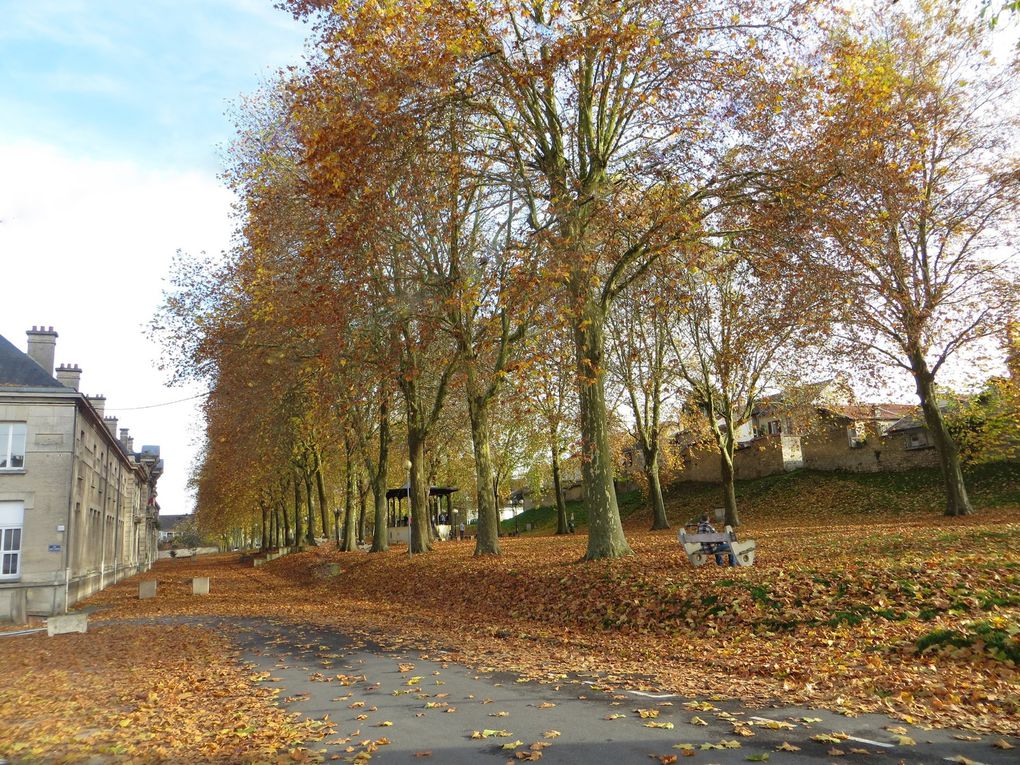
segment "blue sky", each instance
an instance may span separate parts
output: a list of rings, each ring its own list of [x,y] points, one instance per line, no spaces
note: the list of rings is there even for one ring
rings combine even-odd
[[[217,148],[231,136],[230,120],[223,115],[230,100],[251,90],[278,68],[299,61],[306,27],[273,6],[272,0],[78,0],[0,1],[0,136],[30,138],[96,158],[136,158],[152,166],[200,168],[215,171],[219,163]]]
[[[159,487],[163,513],[182,513],[193,508],[186,481],[202,440],[202,422],[195,401],[164,405],[203,392],[195,387],[169,389],[158,367],[164,351],[147,334],[147,324],[161,301],[176,251],[217,253],[231,246],[233,198],[220,181],[222,150],[234,134],[228,107],[284,66],[300,63],[307,28],[266,0],[0,0],[0,259],[4,292],[0,317],[0,334],[24,350],[26,328],[39,323],[58,330],[56,362],[82,366],[82,392],[107,395],[106,409],[130,429],[136,444],[160,444],[167,468]]]

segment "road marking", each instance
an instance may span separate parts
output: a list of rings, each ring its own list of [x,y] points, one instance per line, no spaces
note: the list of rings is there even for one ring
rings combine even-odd
[[[853,736],[848,736],[847,739],[859,743],[886,748],[892,748],[896,745],[893,744],[875,741]],[[757,716],[753,716],[748,719],[757,721],[768,722],[782,722],[766,718]]]
[[[656,694],[638,691],[628,690],[624,690],[621,692],[646,698],[657,699],[679,698],[679,694]],[[581,684],[590,687],[595,687],[600,684],[590,681],[581,681]]]
[[[890,743],[880,742],[862,738],[851,736],[849,736],[848,739],[849,740],[870,745],[877,746],[885,748],[893,748],[896,746]]]
[[[678,698],[678,694],[657,694],[649,693],[638,691],[627,691],[627,693],[634,695],[648,698],[657,699]]]

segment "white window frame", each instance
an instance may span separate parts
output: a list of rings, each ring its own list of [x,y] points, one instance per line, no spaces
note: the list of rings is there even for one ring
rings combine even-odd
[[[27,424],[23,422],[4,421],[0,423],[0,472],[11,472],[24,470],[27,450]],[[14,453],[13,446],[15,436],[19,431],[22,438],[23,446],[20,455]],[[15,466],[11,464],[15,457],[20,457],[21,465]]]
[[[19,501],[0,501],[0,581],[11,581],[20,579],[24,540],[23,526],[24,520],[24,503]]]

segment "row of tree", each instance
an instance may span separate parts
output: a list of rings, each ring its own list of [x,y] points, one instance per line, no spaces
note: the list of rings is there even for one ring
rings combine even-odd
[[[477,554],[498,554],[498,492],[541,450],[550,455],[558,498],[560,459],[573,446],[580,464],[588,519],[588,559],[629,554],[614,490],[613,416],[632,430],[643,457],[656,529],[668,526],[658,476],[663,425],[680,410],[701,412],[721,455],[728,523],[738,522],[732,485],[735,433],[765,389],[809,375],[813,360],[892,365],[910,373],[942,466],[948,514],[970,513],[956,447],[944,421],[935,381],[951,357],[964,349],[979,350],[1015,316],[1019,296],[1011,260],[1019,173],[1016,106],[1007,79],[1017,65],[994,62],[987,27],[952,0],[880,4],[861,17],[843,16],[815,2],[606,0],[331,2],[290,0],[292,12],[315,23],[307,61],[246,102],[227,174],[239,200],[237,246],[222,259],[182,261],[158,321],[179,374],[208,381],[206,450],[196,472],[199,511],[211,526],[250,521],[260,513],[265,538],[314,539],[316,498],[323,535],[329,535],[328,499],[343,487],[344,519],[336,502],[333,528],[343,549],[352,549],[364,527],[366,496],[374,496],[374,550],[385,550],[386,492],[398,457],[408,460],[412,550],[427,551],[435,537],[427,510],[429,485],[454,464],[469,465],[477,491]],[[307,518],[282,512],[290,492],[300,508],[303,489]]]

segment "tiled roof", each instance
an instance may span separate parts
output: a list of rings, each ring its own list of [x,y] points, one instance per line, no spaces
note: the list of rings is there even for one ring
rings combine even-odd
[[[0,387],[19,387],[67,389],[26,354],[13,345],[4,337],[0,335]]]
[[[828,411],[855,421],[861,420],[872,421],[896,421],[908,416],[914,415],[918,410],[917,405],[903,404],[880,403],[876,404],[833,405],[822,407]]]

